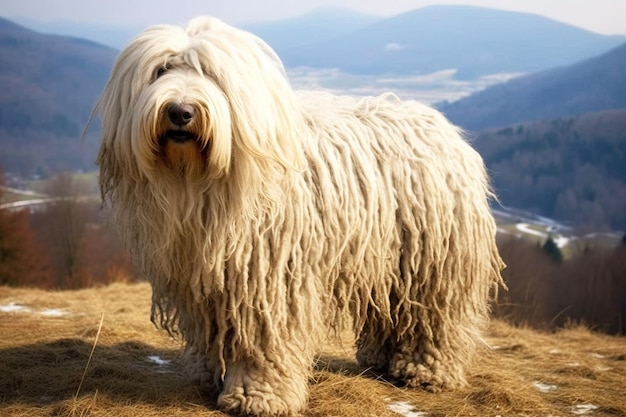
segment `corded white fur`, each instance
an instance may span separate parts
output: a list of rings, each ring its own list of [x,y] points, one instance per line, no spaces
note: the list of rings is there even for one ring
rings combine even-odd
[[[153,289],[153,319],[165,329],[182,334],[198,375],[219,389],[218,405],[226,411],[254,415],[287,415],[300,413],[306,404],[315,343],[348,312],[358,339],[358,360],[365,366],[372,366],[405,383],[434,390],[465,385],[464,371],[480,341],[481,330],[487,318],[490,295],[500,282],[501,263],[495,244],[495,226],[487,202],[491,195],[482,159],[440,113],[416,102],[403,102],[391,95],[360,99],[315,92],[293,92],[276,54],[258,38],[211,18],[196,18],[185,28],[158,25],[143,32],[120,54],[98,106],[102,121],[102,142],[98,159],[102,197],[112,205],[121,231],[137,268],[151,281]],[[173,103],[191,104],[196,112],[186,129],[196,140],[177,144],[166,137],[171,126],[166,109]]]

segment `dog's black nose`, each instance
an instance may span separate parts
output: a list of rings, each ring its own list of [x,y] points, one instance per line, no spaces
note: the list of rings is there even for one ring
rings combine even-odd
[[[184,126],[191,122],[194,116],[195,111],[192,105],[182,103],[184,104],[174,103],[176,104],[170,104],[167,110],[168,116],[171,122],[179,126]]]

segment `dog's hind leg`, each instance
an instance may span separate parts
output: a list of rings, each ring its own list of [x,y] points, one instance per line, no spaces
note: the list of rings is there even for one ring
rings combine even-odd
[[[442,390],[455,389],[466,385],[464,365],[466,365],[467,347],[455,340],[455,329],[451,326],[445,330],[445,337],[437,328],[431,329],[417,325],[414,334],[403,337],[395,343],[395,348],[389,363],[388,373],[396,381],[404,385],[422,388],[431,392],[438,392]],[[464,339],[463,335],[459,334],[457,339]]]
[[[474,341],[471,333],[472,325],[457,317],[458,323],[454,324],[454,311],[449,307],[444,309],[448,310],[446,323],[439,322],[439,315],[430,307],[414,303],[405,302],[398,305],[398,301],[394,294],[390,294],[390,299],[395,307],[392,320],[372,309],[368,312],[368,317],[357,341],[357,359],[362,366],[388,376],[392,382],[402,385],[421,388],[433,392],[449,389],[455,389],[465,385],[464,368],[474,347]]]

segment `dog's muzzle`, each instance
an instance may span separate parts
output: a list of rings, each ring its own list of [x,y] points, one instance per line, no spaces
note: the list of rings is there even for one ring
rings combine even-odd
[[[177,143],[183,143],[187,141],[192,141],[198,139],[195,134],[188,130],[188,125],[193,122],[195,115],[195,110],[192,105],[184,103],[172,103],[167,106],[166,112],[172,128],[166,131],[164,136],[161,138],[162,144],[166,140],[171,140]]]

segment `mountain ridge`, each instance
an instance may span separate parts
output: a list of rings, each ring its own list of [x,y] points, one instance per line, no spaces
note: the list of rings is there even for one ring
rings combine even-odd
[[[626,71],[626,43],[605,53],[568,66],[563,66],[524,76],[491,87],[451,103],[440,103],[437,107],[442,111],[455,123],[469,130],[478,130],[495,126],[501,126],[533,120],[567,116],[613,108],[626,108]]]
[[[0,146],[0,162],[6,171],[43,173],[49,170],[56,171],[64,169],[93,169],[93,141],[88,141],[81,147],[80,136],[106,80],[117,51],[88,40],[57,35],[42,34],[23,27],[0,17],[0,92]]]
[[[305,14],[293,18],[274,21],[251,23],[240,27],[253,33],[261,38],[280,53],[295,47],[301,47],[318,42],[320,39],[329,40],[366,26],[383,18],[365,13],[355,12],[347,9],[329,8],[319,8]]]
[[[362,73],[393,73],[420,74],[456,68],[463,79],[502,72],[531,72],[571,63],[608,50],[626,40],[626,36],[604,36],[538,15],[469,6],[427,6],[380,20],[355,31],[300,49],[278,51],[287,66],[336,67],[347,72]]]
[[[369,73],[423,74],[443,70],[458,69],[458,78],[471,79],[501,72],[532,72],[572,63],[608,50],[626,40],[626,36],[599,34],[538,15],[472,6],[426,6],[388,17],[380,17],[344,9],[318,9],[294,18],[237,25],[260,36],[275,49],[287,67],[337,68],[346,72]],[[74,28],[55,27],[57,31],[65,30],[65,34],[84,36],[86,30],[101,43],[114,36],[116,28],[109,25],[90,27],[74,23]],[[120,29],[113,46],[121,50],[132,37],[130,27]],[[23,20],[30,27],[39,30],[54,27],[51,23]]]

